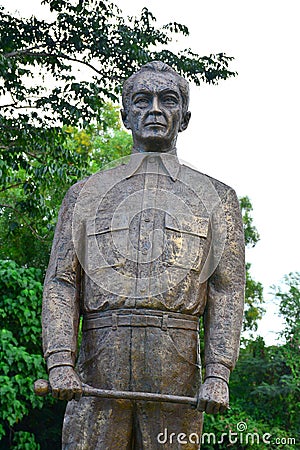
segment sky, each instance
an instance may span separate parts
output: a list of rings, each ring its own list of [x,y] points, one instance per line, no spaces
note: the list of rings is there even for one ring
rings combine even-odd
[[[178,36],[175,47],[181,49],[189,47],[200,55],[222,52],[235,58],[229,69],[239,72],[238,76],[214,85],[191,86],[190,110],[193,115],[188,129],[179,136],[177,148],[179,157],[195,166],[198,170],[220,180],[234,188],[239,196],[249,196],[253,206],[253,219],[261,238],[255,248],[247,250],[246,259],[252,264],[251,273],[254,279],[263,283],[267,311],[259,326],[259,334],[263,335],[267,344],[276,343],[277,333],[282,327],[270,286],[279,284],[286,273],[300,270],[299,259],[300,248],[299,175],[299,152],[300,148],[299,117],[300,94],[299,79],[300,67],[299,48],[300,38],[299,15],[300,9],[299,0],[186,0],[182,2],[175,0],[114,0],[125,14],[135,15],[145,6],[156,16],[158,25],[176,21],[188,26],[190,33],[189,37]],[[22,16],[41,13],[46,8],[40,6],[40,0],[0,0],[0,4],[12,12],[19,9]]]

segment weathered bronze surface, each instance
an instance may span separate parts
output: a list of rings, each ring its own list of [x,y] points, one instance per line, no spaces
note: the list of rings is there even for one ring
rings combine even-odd
[[[86,384],[82,384],[82,392],[78,398],[78,401],[81,396],[90,396],[108,399],[108,398],[119,399],[142,400],[161,402],[176,403],[187,404],[192,405],[196,407],[198,402],[197,397],[186,397],[174,395],[166,394],[161,394],[144,392],[126,391],[109,390],[101,389],[94,388]],[[51,387],[48,381],[42,379],[38,379],[34,384],[34,390],[36,394],[42,397],[46,396],[47,394],[51,393]]]
[[[199,445],[195,436],[202,436],[202,411],[213,413],[225,411],[229,403],[228,379],[237,359],[243,312],[244,286],[244,244],[242,220],[236,194],[230,187],[179,162],[176,155],[176,141],[178,133],[186,129],[189,122],[187,82],[162,62],[152,62],[128,79],[124,85],[122,118],[126,127],[132,131],[134,145],[131,157],[72,186],[66,195],[61,208],[45,282],[43,306],[43,344],[52,393],[55,397],[68,400],[63,429],[62,448],[66,450],[157,449],[163,447],[158,437],[167,429],[168,435],[184,433],[188,443],[182,444],[183,437],[164,443],[163,448],[198,449]],[[82,395],[82,382],[99,390],[142,392],[199,399],[196,408],[189,404],[83,396],[76,402],[73,397]],[[205,333],[205,376],[202,384],[199,348],[199,317],[204,315]],[[82,338],[77,358],[79,318],[82,317]]]

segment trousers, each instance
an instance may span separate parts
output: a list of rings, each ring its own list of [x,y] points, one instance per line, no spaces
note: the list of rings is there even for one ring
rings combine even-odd
[[[98,388],[107,389],[149,392],[195,397],[201,383],[201,371],[199,355],[199,338],[195,319],[188,320],[184,314],[166,314],[155,311],[151,312],[124,311],[115,313],[111,312],[84,320],[82,339],[77,366],[77,371],[82,382]],[[78,401],[73,400],[68,403],[64,419],[62,442],[63,450],[113,450],[200,449],[203,418],[201,413],[191,406],[178,404],[109,399],[102,399],[94,397],[83,397]]]

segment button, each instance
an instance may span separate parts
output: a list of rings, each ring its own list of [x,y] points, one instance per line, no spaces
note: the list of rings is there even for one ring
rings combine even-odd
[[[149,157],[148,161],[151,163],[154,163],[156,160],[156,158],[154,157]]]
[[[144,221],[146,222],[150,222],[150,219],[149,218],[145,218]]]
[[[143,256],[144,255],[147,255],[148,253],[148,251],[142,251]]]

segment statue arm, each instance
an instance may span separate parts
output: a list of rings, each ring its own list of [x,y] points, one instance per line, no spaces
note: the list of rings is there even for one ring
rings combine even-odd
[[[72,219],[74,207],[76,200],[76,188],[72,187],[65,196],[60,211],[57,224],[48,268],[45,279],[44,288],[42,316],[43,334],[43,348],[48,370],[56,367],[67,366],[74,367],[76,355],[79,319],[80,308],[79,304],[80,282],[80,266],[75,251],[72,239]]]
[[[226,239],[220,260],[215,271],[208,282],[208,294],[206,307],[204,315],[205,365],[205,379],[201,396],[206,388],[206,412],[217,412],[228,408],[229,399],[228,384],[230,373],[234,367],[239,354],[240,335],[243,317],[245,274],[245,265],[244,254],[245,250],[243,224],[238,200],[234,191],[229,189],[222,203],[223,212],[226,225]]]

